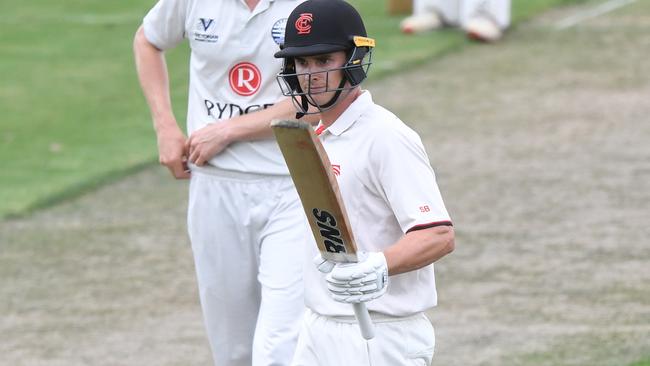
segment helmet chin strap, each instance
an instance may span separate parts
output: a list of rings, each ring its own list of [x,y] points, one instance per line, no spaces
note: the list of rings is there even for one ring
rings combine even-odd
[[[309,106],[308,107],[308,102],[306,97],[303,95],[301,95],[301,102],[300,104],[302,111],[297,112],[295,117],[296,119],[300,119],[304,116],[305,116]]]
[[[306,93],[300,94],[301,100],[300,104],[302,111],[296,113],[296,119],[299,119],[306,115],[310,105],[315,107],[321,112],[330,108],[336,104],[343,90],[343,87],[347,81],[345,77],[343,77],[334,95],[326,104],[320,105],[315,102],[311,96],[307,97]],[[300,86],[297,87],[301,90]]]

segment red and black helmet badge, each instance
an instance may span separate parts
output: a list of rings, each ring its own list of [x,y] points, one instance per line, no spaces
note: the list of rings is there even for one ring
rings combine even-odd
[[[312,26],[313,17],[312,13],[302,13],[298,18],[295,23],[295,27],[299,35],[305,34],[309,34],[311,30]]]

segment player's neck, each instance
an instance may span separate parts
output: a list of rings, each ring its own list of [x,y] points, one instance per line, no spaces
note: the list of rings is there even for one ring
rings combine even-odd
[[[252,11],[253,11],[257,5],[260,1],[261,0],[245,0],[246,5],[247,5],[251,12]]]
[[[333,124],[358,97],[362,93],[361,88],[357,86],[348,92],[341,96],[341,100],[333,107],[321,113],[321,118],[322,124],[328,127]]]

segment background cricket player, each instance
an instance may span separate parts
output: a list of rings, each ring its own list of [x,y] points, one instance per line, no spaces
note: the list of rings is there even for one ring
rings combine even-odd
[[[501,38],[505,29],[510,25],[511,13],[511,0],[413,0],[413,15],[406,18],[400,23],[401,30],[405,33],[417,33],[441,28],[445,26],[459,26],[466,33],[469,38],[481,41],[490,42],[495,41]]]
[[[387,110],[373,103],[370,93],[361,89],[360,84],[366,77],[374,41],[368,38],[361,17],[352,6],[341,0],[308,0],[292,11],[287,24],[284,48],[276,56],[284,59],[283,71],[277,76],[285,94],[291,96],[305,114],[310,105],[320,110],[322,119],[317,130],[337,176],[341,193],[359,249],[367,253],[359,263],[335,264],[321,259],[314,244],[310,244],[305,275],[307,312],[302,327],[293,365],[307,366],[324,365],[384,365],[431,364],[435,341],[433,327],[424,312],[437,304],[433,263],[454,249],[454,232],[425,151],[418,135]],[[375,339],[366,342],[361,336],[349,303],[366,302],[375,326]],[[311,260],[315,256],[316,266]]]
[[[134,49],[140,82],[150,108],[157,135],[160,160],[177,179],[191,178],[188,213],[188,229],[192,247],[204,320],[215,364],[219,366],[288,365],[294,352],[301,314],[304,310],[301,253],[302,246],[294,245],[308,235],[301,206],[286,167],[268,125],[273,118],[292,118],[296,112],[289,98],[283,98],[274,79],[282,62],[272,57],[282,42],[288,13],[301,1],[291,0],[225,0],[215,1],[193,0],[160,0],[145,17],[135,36]],[[182,132],[172,112],[164,52],[186,39],[191,47],[190,78],[187,123],[188,140]]]

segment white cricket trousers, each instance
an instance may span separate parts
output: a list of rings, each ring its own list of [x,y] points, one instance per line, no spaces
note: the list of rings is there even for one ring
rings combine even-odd
[[[375,329],[375,337],[367,341],[361,336],[358,325],[354,317],[331,317],[320,315],[307,308],[302,324],[295,357],[291,366],[430,366],[433,357],[435,344],[435,338],[433,326],[424,313],[420,313],[406,317],[390,317],[375,313],[371,313]]]
[[[304,310],[302,272],[303,251],[309,227],[290,176],[272,176],[230,172],[209,168],[192,167],[192,176],[190,184],[188,215],[188,229],[194,257],[200,298],[207,334],[216,366],[289,366],[294,352],[301,319]]]
[[[511,0],[414,0],[413,5],[413,10],[414,14],[421,14],[435,10],[441,13],[446,23],[453,25],[459,25],[463,28],[468,20],[472,18],[476,13],[484,12],[494,19],[501,29],[505,29],[510,25],[511,19]]]

